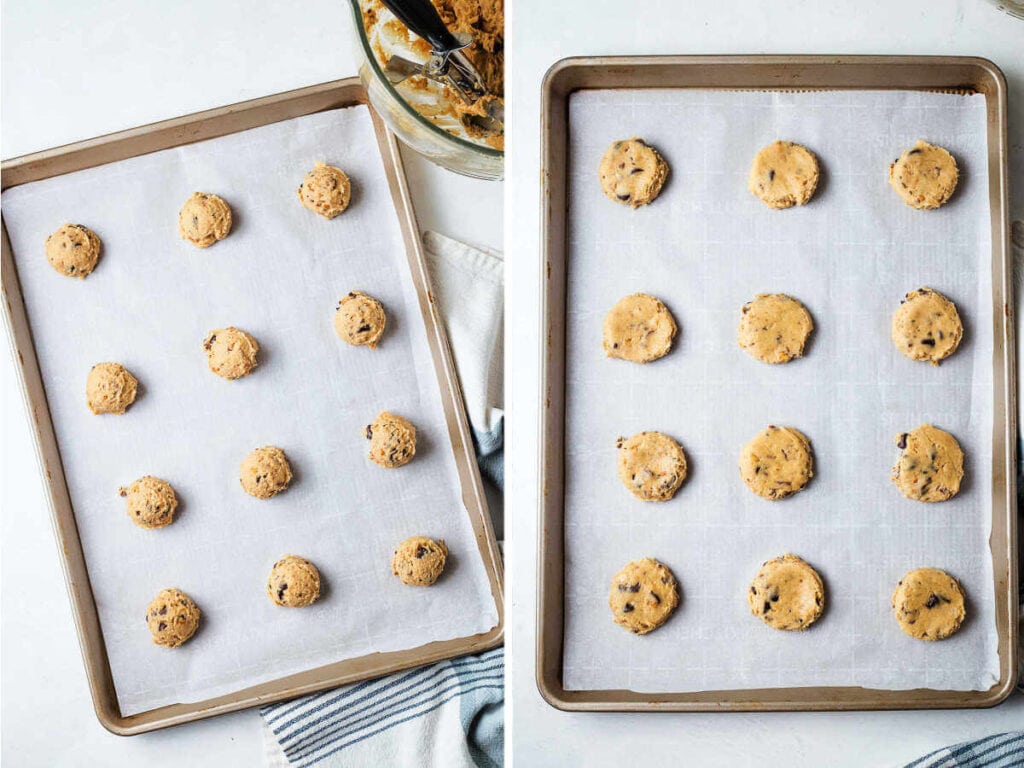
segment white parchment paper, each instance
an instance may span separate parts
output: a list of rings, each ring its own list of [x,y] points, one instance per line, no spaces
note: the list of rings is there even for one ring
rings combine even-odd
[[[855,685],[885,688],[988,689],[998,676],[992,561],[990,551],[993,396],[993,339],[984,98],[909,92],[777,93],[648,90],[579,92],[570,98],[570,236],[568,313],[565,686],[570,689],[624,689],[652,692],[788,686]],[[895,435],[927,421],[954,433],[966,452],[966,478],[960,495],[945,503],[928,505],[904,499],[890,481]],[[826,585],[826,614],[808,632],[788,633],[771,629],[750,615],[745,592],[763,561],[789,551],[815,565]],[[736,467],[741,446],[767,424],[795,425],[811,438],[816,459],[815,476],[805,491],[781,502],[763,501],[745,488]],[[943,568],[958,578],[968,594],[968,621],[957,635],[941,643],[920,642],[902,634],[892,615],[889,596],[905,571],[926,566]],[[762,365],[736,346],[741,305],[764,291],[791,293],[807,306],[817,325],[805,357],[784,366]],[[966,333],[958,353],[938,368],[904,359],[889,340],[891,315],[906,292],[926,284],[956,301]],[[613,625],[606,598],[611,577],[623,564],[648,555],[670,565],[681,583],[682,605],[663,627],[643,638]],[[645,366],[604,358],[601,348],[602,317],[620,297],[639,290],[659,296],[675,314],[681,331],[669,356]],[[679,439],[689,456],[690,476],[672,502],[650,504],[634,499],[617,479],[615,439],[643,430],[661,430]],[[773,212],[746,190],[750,161],[759,148],[779,138],[808,145],[820,159],[823,174],[815,198],[805,207]],[[605,199],[597,179],[598,162],[610,142],[636,134],[658,147],[672,168],[666,187],[654,204],[634,211]],[[960,163],[960,184],[952,202],[937,211],[913,211],[888,187],[888,164],[919,138],[950,148]]]
[[[364,106],[322,113],[12,189],[2,200],[122,712],[127,715],[170,703],[200,700],[331,662],[484,632],[497,624],[496,609],[461,495],[424,327],[370,117]],[[191,642],[175,651],[152,645],[143,615],[150,598],[169,585],[188,591],[203,610],[203,625]],[[43,239],[65,221],[83,223],[98,232],[105,247],[97,270],[83,282],[59,276],[44,259]],[[390,573],[390,557],[398,541],[417,533],[446,539],[453,557],[443,579],[432,589],[405,587]],[[179,518],[167,529],[147,531],[130,524],[117,488],[147,473],[169,480],[181,499]],[[388,310],[387,332],[377,350],[347,346],[337,338],[331,324],[338,299],[354,288],[379,297]],[[309,557],[321,570],[324,596],[309,609],[279,609],[263,590],[272,563],[287,552]],[[200,251],[177,235],[177,211],[195,190],[219,193],[233,206],[234,226],[228,239]],[[202,343],[209,330],[231,324],[248,331],[261,343],[260,365],[251,376],[230,383],[209,372]],[[391,472],[368,462],[363,429],[385,408],[404,415],[419,428],[416,459]],[[94,416],[85,405],[84,386],[91,365],[104,360],[120,361],[139,378],[142,391],[125,416]],[[343,167],[354,182],[352,204],[345,214],[330,222],[301,207],[295,189],[317,159]],[[266,502],[247,496],[239,486],[239,464],[250,450],[270,443],[288,452],[296,477],[290,490]]]

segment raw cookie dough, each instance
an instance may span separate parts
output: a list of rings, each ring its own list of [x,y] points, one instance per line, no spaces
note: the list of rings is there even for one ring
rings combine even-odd
[[[94,414],[123,414],[136,398],[138,381],[128,370],[118,363],[102,362],[93,366],[88,374],[86,386],[87,404]]]
[[[964,454],[957,440],[950,434],[929,424],[924,424],[909,432],[896,436],[896,443],[902,453],[892,469],[891,478],[906,498],[926,502],[938,502],[947,500],[958,494],[964,473]]]
[[[644,501],[665,501],[671,499],[686,477],[687,471],[686,457],[682,448],[674,439],[662,433],[644,431],[627,438],[618,438],[616,445],[619,450],[618,463],[618,473],[622,482],[633,495]]]
[[[636,208],[650,203],[659,195],[669,170],[667,163],[655,149],[638,137],[613,142],[603,156],[599,168],[599,177],[602,190],[609,199]]]
[[[306,208],[328,219],[332,219],[344,211],[349,205],[351,194],[351,184],[347,175],[339,168],[316,161],[315,167],[306,174],[298,190],[298,197]]]
[[[246,332],[234,327],[228,327],[211,331],[204,340],[203,345],[207,355],[209,368],[214,373],[228,380],[236,379],[250,374],[257,365],[257,356],[259,345],[255,338]]]
[[[894,314],[892,320],[891,337],[898,350],[909,359],[921,361],[926,360],[937,366],[939,362],[955,352],[962,338],[963,327],[955,304],[944,295],[930,288],[924,287],[907,294]]]
[[[65,276],[83,278],[93,271],[98,261],[102,246],[100,238],[90,229],[82,225],[67,223],[46,238],[45,247],[47,259],[54,269]]]
[[[608,312],[603,321],[603,348],[607,356],[639,363],[646,363],[664,356],[669,352],[677,330],[676,322],[670,311],[658,298],[642,293],[636,293],[623,298]]]
[[[293,476],[289,462],[283,450],[273,446],[266,446],[253,450],[242,462],[240,470],[240,483],[245,492],[259,499],[268,499],[287,489]]]
[[[376,347],[386,327],[386,317],[383,306],[379,300],[361,291],[351,291],[340,300],[334,318],[334,325],[337,335],[348,344],[356,346],[365,345],[372,349]]]
[[[890,165],[889,174],[890,185],[908,205],[916,209],[935,209],[947,202],[955,190],[958,179],[958,168],[955,158],[943,148],[918,140],[914,147],[903,152],[900,157]]]
[[[812,319],[806,308],[797,300],[785,294],[761,294],[743,306],[738,333],[738,345],[759,361],[773,364],[786,363],[794,358],[801,357],[807,340],[814,327]]]
[[[942,570],[933,568],[922,568],[908,572],[898,583],[892,597],[892,604],[896,620],[904,633],[916,639],[934,641],[945,639],[959,630],[965,618],[965,596],[958,581]]]
[[[400,543],[395,551],[392,562],[392,571],[404,584],[416,586],[432,586],[443,572],[448,554],[448,549],[443,539],[435,541],[425,536],[415,536]]]
[[[131,520],[137,525],[143,528],[152,529],[165,527],[173,522],[178,503],[175,493],[171,485],[162,479],[151,476],[145,476],[124,487],[119,488],[119,494],[126,499],[126,511]]]
[[[287,607],[302,607],[309,606],[319,598],[321,585],[318,569],[310,561],[295,555],[286,555],[276,562],[272,568],[267,581],[266,590],[269,597],[276,605]]]
[[[182,645],[194,635],[199,626],[201,613],[195,602],[185,593],[175,588],[161,590],[146,609],[146,620],[155,644],[171,648]]]
[[[816,156],[809,150],[801,145],[786,141],[776,141],[758,151],[753,161],[748,182],[748,190],[758,197],[770,208],[783,209],[807,203],[815,193],[819,177],[819,168]]]
[[[820,576],[810,565],[796,555],[786,554],[764,563],[750,586],[748,597],[751,612],[769,626],[781,630],[805,630],[821,616],[824,605],[824,588]]]
[[[809,439],[795,428],[770,425],[751,440],[742,449],[739,465],[741,477],[751,491],[763,498],[770,500],[783,499],[803,489],[813,475],[813,461]]]
[[[677,582],[669,568],[653,558],[645,558],[629,563],[613,577],[609,594],[609,603],[615,623],[636,634],[646,634],[662,625],[679,604],[679,594]]]
[[[387,468],[398,468],[411,461],[415,454],[416,446],[416,429],[407,419],[383,410],[377,417],[373,423],[365,428],[365,436],[370,442],[369,458],[380,466]]]
[[[215,194],[195,192],[186,201],[179,213],[179,230],[181,237],[188,240],[198,247],[205,248],[228,236],[232,225],[232,216],[230,208],[224,200]]]

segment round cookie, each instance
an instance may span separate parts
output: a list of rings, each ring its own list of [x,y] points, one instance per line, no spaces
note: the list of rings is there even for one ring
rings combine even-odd
[[[609,595],[609,603],[615,623],[636,634],[647,634],[665,623],[680,601],[677,582],[670,569],[652,557],[627,563],[612,579]]]
[[[892,597],[892,605],[896,620],[903,632],[916,639],[934,641],[945,639],[959,630],[965,618],[965,596],[959,583],[945,571],[933,568],[922,568],[910,571],[899,581]]]
[[[232,225],[231,209],[225,201],[215,194],[195,192],[185,202],[179,213],[178,221],[180,236],[200,248],[206,248],[228,236]]]
[[[639,363],[646,363],[662,357],[670,351],[677,329],[676,321],[668,309],[658,298],[642,293],[637,293],[625,297],[618,301],[606,315],[603,322],[603,348],[607,356]]]
[[[338,337],[353,346],[367,346],[372,349],[376,347],[385,329],[386,317],[383,306],[379,300],[361,291],[351,291],[340,300],[334,318],[334,326]]]
[[[287,489],[293,476],[289,462],[283,450],[273,446],[265,446],[254,450],[243,460],[240,470],[240,482],[243,490],[250,495],[260,499],[268,499]]]
[[[806,342],[814,326],[809,312],[799,301],[785,294],[760,294],[743,306],[738,333],[738,345],[756,359],[771,364],[781,364],[802,356]]]
[[[910,360],[929,361],[935,365],[956,351],[962,338],[963,326],[955,304],[944,295],[930,288],[924,287],[907,294],[893,315],[891,330],[891,337],[897,349]]]
[[[766,624],[776,629],[789,631],[806,629],[821,616],[824,606],[824,588],[820,576],[810,565],[796,555],[786,554],[764,563],[750,586],[748,597],[751,612]]]
[[[950,434],[929,424],[924,424],[909,432],[896,436],[896,444],[902,453],[891,471],[891,478],[906,498],[926,502],[938,502],[947,500],[958,494],[964,473],[964,454],[957,440]]]
[[[622,482],[633,495],[644,501],[665,501],[671,499],[687,475],[687,464],[685,454],[679,443],[663,433],[644,431],[627,438],[618,438],[616,445],[619,450],[618,461],[618,473]]]
[[[175,493],[171,485],[162,479],[151,476],[145,476],[124,487],[119,488],[119,496],[126,498],[126,510],[129,517],[135,524],[143,528],[152,529],[165,527],[173,522],[178,503]]]
[[[415,536],[400,543],[395,551],[392,561],[392,571],[405,585],[420,586],[432,586],[443,572],[447,561],[448,549],[443,539],[435,541],[425,536]]]
[[[955,158],[945,149],[920,140],[911,148],[903,152],[889,167],[889,180],[892,187],[906,204],[916,209],[935,209],[947,202],[955,190],[958,180],[958,168]]]
[[[813,460],[810,443],[807,437],[795,428],[771,426],[759,433],[742,448],[739,464],[741,477],[751,491],[760,497],[770,500],[783,499],[803,489],[813,476]]]
[[[801,145],[786,141],[776,141],[758,151],[752,163],[748,183],[748,190],[758,197],[770,208],[783,209],[807,203],[815,193],[819,177],[819,168],[816,156],[809,150]]]
[[[187,594],[175,588],[168,588],[160,591],[147,608],[146,619],[155,644],[171,648],[180,646],[194,635],[199,626],[201,614],[199,607]]]
[[[249,375],[258,364],[257,357],[259,345],[255,338],[246,332],[234,327],[228,327],[211,331],[204,340],[203,347],[206,352],[210,370],[225,379],[232,380]]]
[[[66,223],[46,238],[45,245],[46,257],[53,268],[63,275],[83,279],[93,271],[98,261],[102,246],[100,238],[90,229],[82,225]]]
[[[351,184],[347,175],[339,168],[317,161],[314,168],[306,174],[297,192],[300,200],[306,208],[328,219],[332,219],[344,211],[349,205],[351,194]]]
[[[268,577],[266,588],[269,598],[277,605],[287,607],[302,607],[309,606],[319,598],[321,585],[318,569],[310,561],[295,555],[286,555],[277,561],[273,566]]]
[[[612,143],[605,153],[599,165],[599,177],[602,190],[609,199],[634,208],[651,203],[660,193],[668,173],[668,165],[657,151],[640,138],[631,138]]]
[[[416,429],[407,419],[383,410],[372,423],[365,428],[365,436],[370,442],[369,459],[381,466],[387,468],[399,468],[413,459],[416,449]]]
[[[139,382],[128,370],[118,363],[102,362],[93,366],[88,375],[86,385],[87,404],[94,414],[124,414],[127,409],[135,400]]]

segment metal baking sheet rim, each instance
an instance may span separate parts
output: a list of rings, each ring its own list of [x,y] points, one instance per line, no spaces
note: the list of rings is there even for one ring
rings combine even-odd
[[[983,58],[934,56],[644,56],[567,58],[553,64],[543,80],[541,99],[542,228],[541,327],[545,339],[541,354],[536,677],[539,693],[553,707],[568,711],[763,711],[985,708],[999,704],[1015,689],[1019,655],[1016,478],[1016,378],[1007,180],[1007,114],[1005,77],[995,64]],[[986,691],[886,690],[849,686],[743,689],[718,691],[648,693],[625,690],[566,690],[561,682],[564,629],[564,435],[565,331],[568,99],[573,91],[589,88],[685,88],[763,90],[909,89],[984,94],[986,98],[994,310],[993,518],[990,541],[993,563],[1000,676],[998,682]]]

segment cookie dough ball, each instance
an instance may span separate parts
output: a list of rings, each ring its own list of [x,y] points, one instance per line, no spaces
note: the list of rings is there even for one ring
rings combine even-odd
[[[633,495],[644,501],[665,501],[672,498],[686,477],[687,471],[686,457],[682,448],[674,439],[662,433],[644,431],[627,438],[619,438],[616,444],[619,450],[618,461],[618,473],[622,482]]]
[[[200,623],[200,610],[196,603],[185,593],[175,588],[161,590],[147,608],[146,619],[155,644],[171,648],[180,646],[194,635]]]
[[[599,168],[599,176],[602,190],[609,199],[634,208],[651,203],[659,194],[668,174],[669,166],[657,151],[639,137],[613,142],[603,156]]]
[[[210,370],[225,379],[232,380],[249,375],[257,365],[257,356],[259,345],[255,338],[244,331],[234,327],[228,327],[211,331],[204,340],[203,346],[206,352]]]
[[[87,377],[86,392],[88,406],[94,414],[124,414],[128,407],[135,401],[138,385],[137,379],[121,364],[110,362],[101,362],[92,367]]]
[[[742,448],[739,465],[741,477],[751,491],[763,498],[770,500],[783,499],[803,489],[813,475],[813,461],[810,443],[806,436],[794,428],[770,425]]]
[[[306,208],[328,219],[332,219],[347,209],[350,201],[351,185],[348,177],[340,168],[317,162],[312,170],[306,174],[298,190],[298,197]]]
[[[750,586],[748,597],[751,612],[766,624],[776,629],[789,631],[806,629],[821,616],[824,606],[824,587],[819,574],[805,561],[793,554],[786,554],[764,563]]]
[[[953,354],[959,346],[963,332],[963,326],[955,304],[944,295],[930,288],[924,287],[907,294],[894,314],[892,320],[891,337],[897,349],[911,360],[928,361],[937,366],[940,361]]]
[[[188,240],[200,248],[206,248],[228,236],[232,225],[231,209],[225,201],[215,194],[195,192],[186,201],[179,213],[178,223],[181,237]]]
[[[302,607],[309,606],[319,598],[321,585],[318,569],[310,561],[295,555],[286,555],[275,563],[269,575],[266,588],[267,594],[276,605],[287,607]]]
[[[252,451],[241,464],[240,473],[240,480],[243,490],[250,495],[260,499],[268,499],[287,489],[293,476],[289,462],[283,450],[273,446],[265,446]]]
[[[668,309],[658,298],[642,293],[625,296],[605,316],[603,324],[603,348],[607,356],[639,363],[646,363],[662,357],[670,351],[677,329],[676,321]]]
[[[756,359],[771,364],[785,363],[802,356],[806,342],[814,326],[809,312],[799,301],[785,294],[760,294],[743,306],[738,333],[738,345]]]
[[[783,209],[807,203],[815,193],[819,178],[819,168],[816,156],[804,146],[787,141],[775,141],[758,152],[753,161],[748,182],[748,190],[758,197],[770,208]]]
[[[896,443],[901,452],[900,457],[892,469],[891,478],[906,498],[926,502],[938,502],[947,500],[958,494],[964,473],[964,454],[957,440],[950,434],[929,424],[924,424],[909,432],[896,436]]]
[[[443,572],[447,561],[448,549],[443,539],[435,541],[425,536],[415,536],[400,543],[394,554],[392,562],[392,571],[404,584],[415,586],[432,586]]]
[[[386,317],[383,306],[379,300],[361,291],[351,291],[339,302],[334,319],[334,326],[338,337],[353,346],[367,346],[372,349],[376,347],[385,329]]]
[[[912,148],[904,151],[897,160],[890,165],[889,174],[890,185],[906,204],[916,209],[935,209],[947,202],[955,190],[958,180],[958,168],[955,158],[945,149],[920,140]]]
[[[82,225],[69,223],[62,226],[46,238],[45,245],[46,256],[53,269],[68,277],[84,278],[94,270],[99,258],[102,244],[100,238],[90,229]]]
[[[144,476],[127,486],[119,488],[119,494],[126,499],[126,510],[129,517],[137,526],[149,529],[161,528],[171,524],[178,506],[178,501],[171,485],[162,479],[151,476]]]
[[[945,639],[959,630],[965,618],[965,596],[958,581],[943,570],[932,568],[922,568],[908,572],[898,583],[892,597],[892,605],[896,620],[903,632],[916,639],[934,641]]]
[[[646,634],[661,626],[669,617],[680,602],[677,580],[667,566],[652,558],[645,558],[627,564],[613,577],[609,594],[609,603],[615,623],[636,634]]]
[[[414,458],[416,447],[416,428],[407,420],[401,416],[385,411],[380,413],[372,424],[366,427],[365,436],[370,442],[369,459],[381,466],[387,468],[396,468],[405,465]]]

